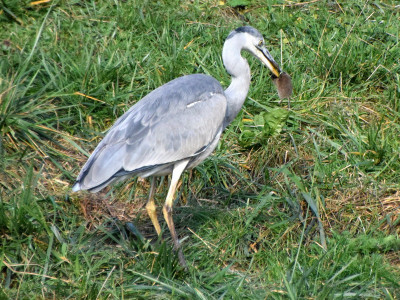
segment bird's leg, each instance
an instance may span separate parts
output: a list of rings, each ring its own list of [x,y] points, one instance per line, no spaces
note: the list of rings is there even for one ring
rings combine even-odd
[[[180,264],[184,267],[186,267],[186,262],[183,255],[182,250],[180,247],[173,220],[172,215],[173,208],[172,208],[177,184],[182,173],[190,160],[184,160],[174,165],[170,186],[165,203],[163,210],[163,214],[168,226],[174,243],[174,247],[177,252],[178,250],[178,256]]]
[[[157,216],[156,209],[157,208],[154,201],[154,193],[156,188],[155,179],[154,175],[151,179],[151,183],[148,201],[147,200],[146,209],[148,214],[157,233],[159,237],[161,233],[161,228],[159,224]]]

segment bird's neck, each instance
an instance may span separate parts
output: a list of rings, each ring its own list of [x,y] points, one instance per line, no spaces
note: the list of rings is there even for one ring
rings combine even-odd
[[[240,53],[242,48],[238,45],[234,45],[235,41],[228,40],[224,45],[223,52],[223,60],[225,67],[228,72],[232,77],[231,83],[225,91],[225,95],[228,101],[227,105],[227,109],[224,122],[224,128],[230,124],[235,118],[241,109],[244,102],[247,96],[250,84],[251,77],[250,73],[250,69],[246,59],[243,58]]]

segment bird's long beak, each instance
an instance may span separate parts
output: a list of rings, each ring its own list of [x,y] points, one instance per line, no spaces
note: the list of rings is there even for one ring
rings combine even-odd
[[[265,65],[270,69],[274,76],[279,77],[282,71],[281,70],[279,67],[278,63],[274,60],[272,56],[269,52],[265,47],[259,47],[261,48],[256,48],[258,49],[257,54],[257,56],[261,62]]]

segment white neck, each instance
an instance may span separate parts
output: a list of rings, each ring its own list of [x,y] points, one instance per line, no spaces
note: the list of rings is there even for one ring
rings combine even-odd
[[[224,64],[227,71],[232,77],[231,83],[225,91],[225,95],[227,99],[227,110],[224,122],[224,128],[231,123],[240,111],[245,100],[249,89],[251,77],[250,73],[250,69],[246,59],[241,56],[241,51],[244,46],[244,41],[238,37],[235,36],[225,41],[222,54]]]

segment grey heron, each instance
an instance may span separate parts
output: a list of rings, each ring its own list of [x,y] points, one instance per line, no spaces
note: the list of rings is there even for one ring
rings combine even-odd
[[[215,148],[223,131],[239,113],[247,95],[250,84],[250,69],[246,59],[241,56],[241,51],[244,50],[252,54],[271,70],[273,78],[280,78],[281,70],[265,46],[263,37],[254,27],[244,26],[230,32],[224,43],[222,54],[223,62],[227,71],[233,77],[230,86],[225,90],[215,78],[202,74],[186,75],[173,80],[152,91],[134,105],[118,119],[95,149],[81,170],[73,187],[73,191],[86,190],[97,192],[113,182],[119,181],[131,176],[152,177],[146,209],[158,235],[162,232],[158,221],[154,200],[155,182],[154,177],[172,174],[169,188],[163,209],[163,214],[171,234],[181,265],[186,265],[175,229],[172,214],[174,197],[178,182],[183,171],[195,167],[211,154]]]

